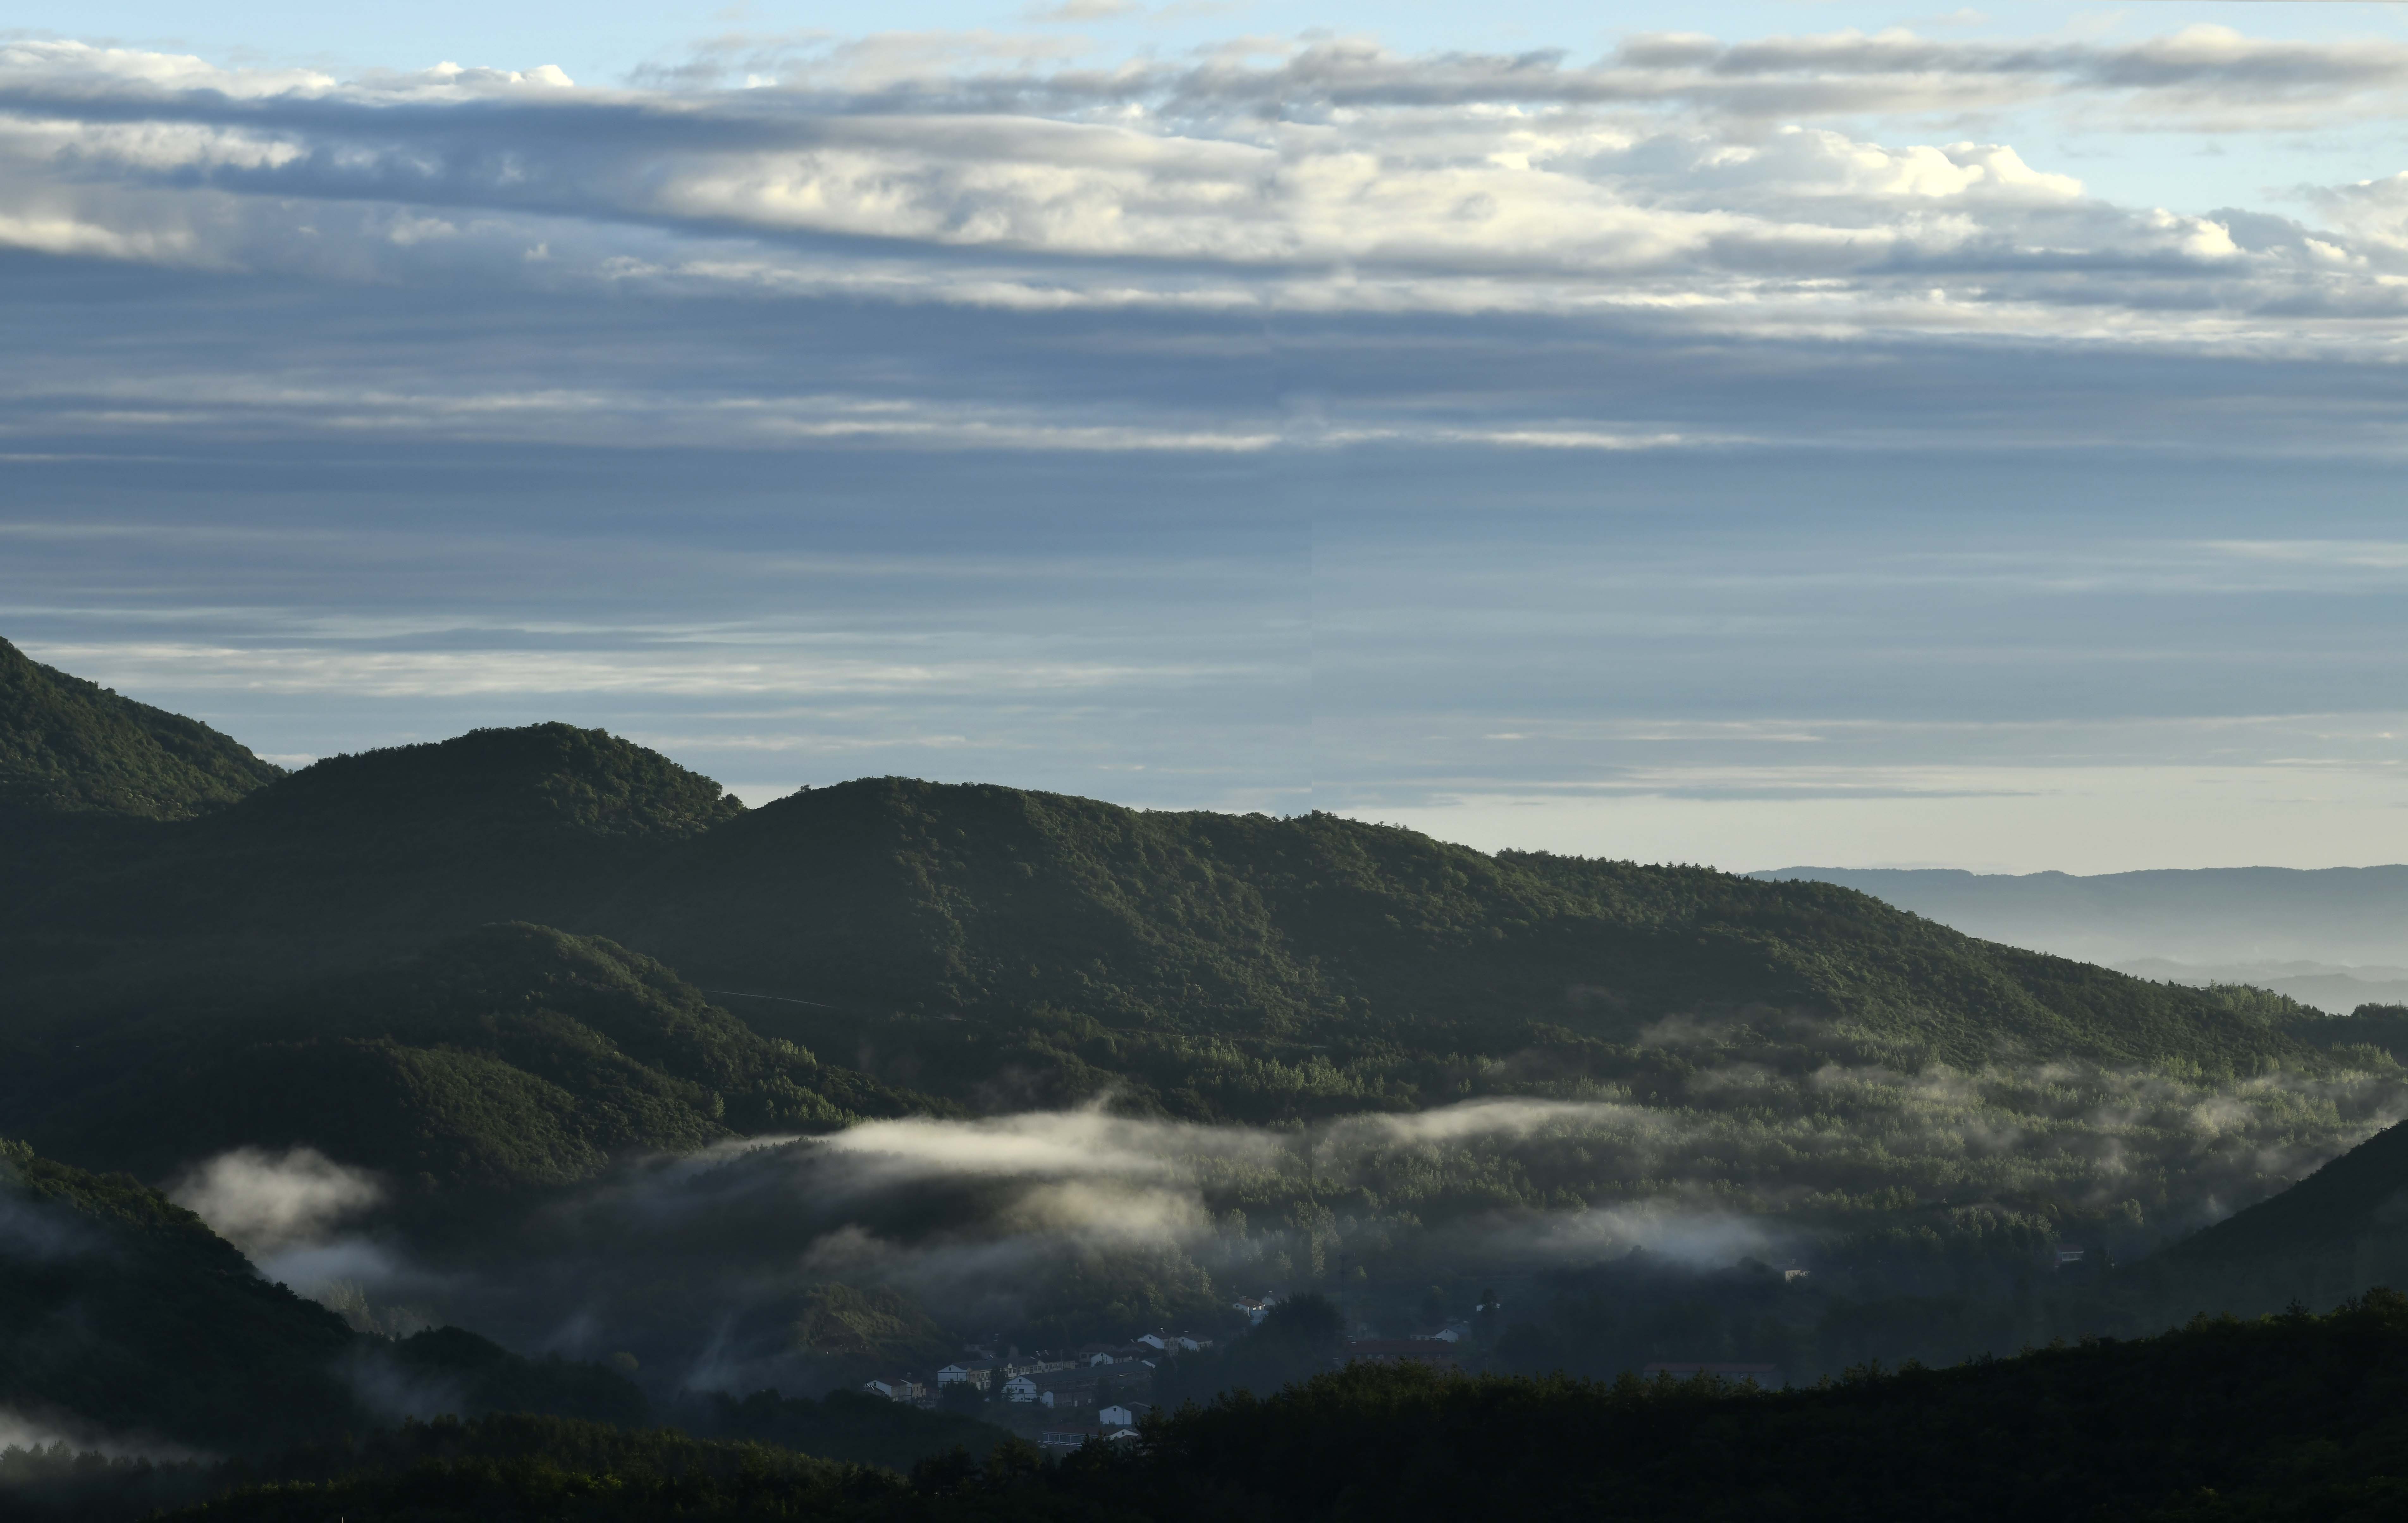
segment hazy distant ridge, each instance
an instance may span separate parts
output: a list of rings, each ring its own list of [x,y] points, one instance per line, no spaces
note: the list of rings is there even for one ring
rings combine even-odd
[[[2408,963],[2408,864],[2362,868],[2159,869],[2088,876],[2054,872],[1996,876],[1961,870],[1792,867],[1751,873],[1761,880],[1816,880],[1851,887],[1975,935],[2100,962],[2161,957],[2212,964],[2297,959],[2329,963]]]

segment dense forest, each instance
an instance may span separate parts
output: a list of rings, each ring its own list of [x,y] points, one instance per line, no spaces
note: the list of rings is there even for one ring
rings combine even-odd
[[[1182,1328],[1214,1346],[1162,1358],[1153,1379],[1188,1434],[1238,1433],[1236,1412],[1338,1424],[1343,1408],[1603,1414],[1851,1412],[1870,1362],[1947,1365],[2101,1336],[2127,1351],[2199,1315],[2334,1307],[2408,1275],[2393,1200],[2408,1180],[2408,1011],[2331,1017],[2251,987],[2183,988],[1969,938],[1837,885],[1539,854],[1486,854],[1341,817],[1153,812],[1010,788],[869,778],[752,809],[655,752],[565,724],[490,731],[278,770],[223,736],[0,651],[0,1135],[13,1136],[0,1189],[0,1404],[54,1431],[241,1457],[370,1444],[351,1458],[275,1473],[211,1516],[445,1515],[498,1485],[538,1516],[672,1505],[732,1516],[853,1508],[1120,1513],[1135,1459],[1047,1469],[1004,1442],[994,1404],[924,1413],[846,1388],[985,1346],[1069,1350]],[[1329,1370],[1352,1340],[1452,1323],[1484,1385]],[[1650,1361],[1759,1365],[1828,1405],[1616,1386]],[[1372,1481],[1354,1501],[1247,1492],[1246,1508],[1391,1506]],[[509,1413],[544,1425],[392,1429],[403,1417]],[[186,1486],[205,1471],[117,1468],[126,1487]],[[1260,1329],[1231,1309],[1240,1295],[1285,1302]],[[1282,1406],[1213,1402],[1305,1382]],[[1182,1485],[1149,1440],[1145,1487]],[[665,1421],[694,1438],[619,1441]]]
[[[1359,1364],[1259,1396],[1235,1396],[1151,1420],[1133,1443],[1091,1444],[1055,1465],[1018,1442],[921,1460],[906,1474],[809,1458],[773,1446],[527,1416],[441,1421],[228,1467],[75,1463],[65,1453],[8,1451],[0,1475],[28,1516],[123,1516],[218,1493],[170,1516],[249,1523],[395,1520],[843,1519],[1262,1520],[1481,1516],[1503,1506],[1538,1517],[1853,1519],[1869,1517],[2370,1520],[2396,1516],[2408,1499],[2408,1298],[2377,1290],[2323,1317],[2299,1312],[2253,1321],[2205,1319],[2146,1340],[2100,1339],[1944,1369],[1856,1370],[1814,1388],[1775,1393],[1723,1381],[1448,1376],[1419,1368]]]

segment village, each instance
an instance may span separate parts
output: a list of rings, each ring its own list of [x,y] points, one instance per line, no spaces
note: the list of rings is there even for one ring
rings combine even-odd
[[[1136,1440],[1153,1405],[1156,1374],[1168,1361],[1215,1349],[1218,1338],[1198,1332],[1156,1330],[1121,1343],[1090,1343],[1071,1351],[1022,1351],[987,1341],[966,1345],[961,1358],[931,1372],[902,1372],[872,1377],[860,1387],[867,1393],[928,1410],[946,1410],[973,1415],[1055,1453],[1075,1450],[1091,1442],[1117,1443]],[[1413,1363],[1445,1371],[1462,1368],[1472,1324],[1458,1320],[1406,1338],[1350,1338],[1334,1364],[1362,1361]],[[1275,1299],[1244,1299],[1231,1304],[1248,1326],[1258,1325],[1277,1303]]]

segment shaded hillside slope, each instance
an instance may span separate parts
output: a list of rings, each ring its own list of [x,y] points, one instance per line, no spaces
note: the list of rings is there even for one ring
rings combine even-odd
[[[355,1523],[446,1523],[503,1516],[533,1523],[682,1517],[1224,1523],[1343,1518],[1453,1519],[1498,1512],[1539,1518],[1842,1520],[1930,1517],[2008,1523],[2041,1517],[2195,1520],[2390,1518],[2408,1504],[2408,1300],[2380,1291],[2332,1315],[2207,1322],[2143,1341],[2106,1340],[1944,1370],[1858,1374],[1825,1388],[1768,1395],[1701,1383],[1446,1378],[1421,1368],[1358,1364],[1267,1398],[1240,1397],[1150,1422],[1142,1443],[1091,1446],[1054,1468],[1023,1444],[918,1467],[910,1481],[667,1434],[621,1435],[579,1425],[502,1420],[404,1434],[264,1466],[262,1479],[179,1517],[220,1523],[297,1523],[339,1516]]]
[[[899,1085],[992,1106],[1058,1102],[1116,1089],[1140,1107],[1260,1119],[1395,1107],[1548,1083],[1674,1097],[1698,1061],[1747,1060],[1799,1073],[1833,1059],[1908,1065],[2071,1057],[2243,1073],[2321,1057],[2286,1021],[2216,997],[1976,941],[1828,884],[1763,882],[1701,869],[1469,850],[1403,830],[1334,818],[1154,812],[1010,788],[874,779],[803,793],[754,812],[661,755],[602,733],[547,724],[329,760],[270,783],[210,816],[166,826],[138,858],[56,871],[0,902],[0,984],[23,1043],[42,1014],[66,1033],[130,1016],[292,1008],[291,989],[419,951],[487,922],[520,920],[609,936],[690,976],[752,1025]],[[618,1135],[686,1136],[701,1111],[661,1095]],[[451,1056],[436,1091],[487,1094]],[[533,1160],[500,1171],[518,1177],[557,1171]],[[351,1045],[344,1062],[398,1064]]]
[[[248,1261],[193,1214],[128,1177],[96,1175],[37,1157],[22,1143],[0,1142],[0,1406],[35,1417],[64,1415],[106,1429],[206,1445],[257,1446],[324,1430],[327,1413],[339,1418],[354,1410],[339,1367],[356,1340],[339,1316],[260,1279]]]
[[[2125,1063],[2177,1059],[2238,1071],[2308,1055],[2279,1025],[2238,1013],[2212,996],[1978,941],[1828,884],[1764,883],[1713,871],[1508,853],[1493,857],[1403,830],[1339,819],[1151,812],[1025,790],[876,779],[808,792],[752,812],[685,845],[621,894],[602,917],[611,931],[708,984],[835,1006],[737,1002],[746,1018],[910,1058],[921,1084],[962,1085],[982,1070],[1117,1073],[1166,1092],[1229,1085],[1179,1081],[1181,1072],[1271,1061],[1327,1065],[1407,1052],[1497,1059],[1534,1047],[1680,1045],[1705,1026],[1757,1045],[1852,1043],[1867,1056],[1977,1065],[1997,1058],[2074,1056]],[[1417,1104],[1448,1080],[1438,1065],[1330,1099]]]
[[[233,802],[282,774],[236,742],[195,721],[130,700],[96,684],[32,661],[5,640],[0,640],[0,822],[10,816],[97,813],[149,819],[184,819]]]
[[[550,724],[471,732],[448,741],[333,757],[275,782],[219,814],[159,835],[138,858],[106,857],[79,873],[66,867],[13,897],[0,950],[29,983],[29,1001],[50,982],[68,985],[43,1002],[69,1004],[112,987],[189,986],[194,974],[259,983],[379,956],[500,919],[572,925],[673,843],[740,814],[741,803],[716,784],[651,751],[600,732]]]
[[[932,1102],[821,1062],[791,1042],[761,1036],[653,961],[612,944],[531,925],[493,925],[368,972],[315,981],[226,1013],[167,1005],[108,1027],[80,1024],[64,1035],[19,1050],[0,1084],[0,1118],[50,1151],[155,1177],[227,1147],[309,1145],[398,1183],[509,1188],[567,1183],[597,1174],[614,1156],[636,1150],[686,1152],[741,1133],[827,1129],[865,1114],[898,1114]]]
[[[2198,1233],[2169,1252],[2172,1257],[2194,1263],[2232,1263],[2334,1253],[2355,1254],[2381,1244],[2408,1249],[2408,1122],[2389,1128],[2329,1162],[2285,1191]]]
[[[636,1424],[649,1415],[642,1393],[618,1373],[598,1365],[523,1358],[459,1328],[437,1329],[397,1342],[358,1335],[337,1315],[262,1278],[247,1259],[192,1213],[123,1174],[96,1174],[36,1155],[26,1143],[0,1139],[0,1409],[42,1426],[240,1454],[359,1430],[418,1410],[475,1414],[506,1408]]]
[[[1421,1370],[1357,1366],[1261,1402],[1233,1401],[1171,1421],[1125,1464],[1086,1467],[1055,1482],[1066,1501],[1118,1504],[1157,1519],[1476,1516],[1508,1497],[1516,1512],[1543,1517],[1688,1518],[1954,1518],[2262,1516],[2270,1503],[2297,1517],[2390,1516],[2408,1492],[2408,1300],[2379,1291],[2332,1316],[2208,1323],[2127,1343],[2111,1340],[1956,1368],[1848,1380],[1828,1389],[1757,1396],[1550,1381],[1446,1381]]]

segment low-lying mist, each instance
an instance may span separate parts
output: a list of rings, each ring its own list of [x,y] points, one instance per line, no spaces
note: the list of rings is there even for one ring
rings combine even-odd
[[[1082,1108],[960,1120],[878,1120],[828,1136],[754,1138],[683,1157],[634,1158],[589,1187],[490,1207],[475,1237],[414,1235],[386,1210],[380,1180],[306,1149],[277,1156],[245,1150],[200,1162],[178,1185],[178,1197],[251,1252],[265,1272],[388,1335],[453,1321],[527,1350],[616,1360],[655,1388],[817,1387],[857,1367],[865,1348],[831,1343],[813,1300],[828,1285],[896,1290],[927,1316],[866,1346],[924,1365],[975,1333],[1056,1347],[1166,1326],[1223,1327],[1235,1297],[1318,1290],[1336,1296],[1360,1325],[1401,1333],[1463,1285],[1508,1283],[1642,1257],[1698,1272],[1753,1258],[1825,1274],[1867,1273],[1868,1243],[1967,1239],[2027,1244],[2072,1233],[2128,1258],[2269,1194],[2408,1112],[2408,1085],[2396,1070],[2225,1080],[2068,1063],[1911,1073],[1830,1063],[1795,1073],[1728,1061],[1687,1073],[1674,1095],[1478,1099],[1408,1114],[1368,1114],[1286,1128],[1201,1125],[1116,1114],[1109,1097]]]

